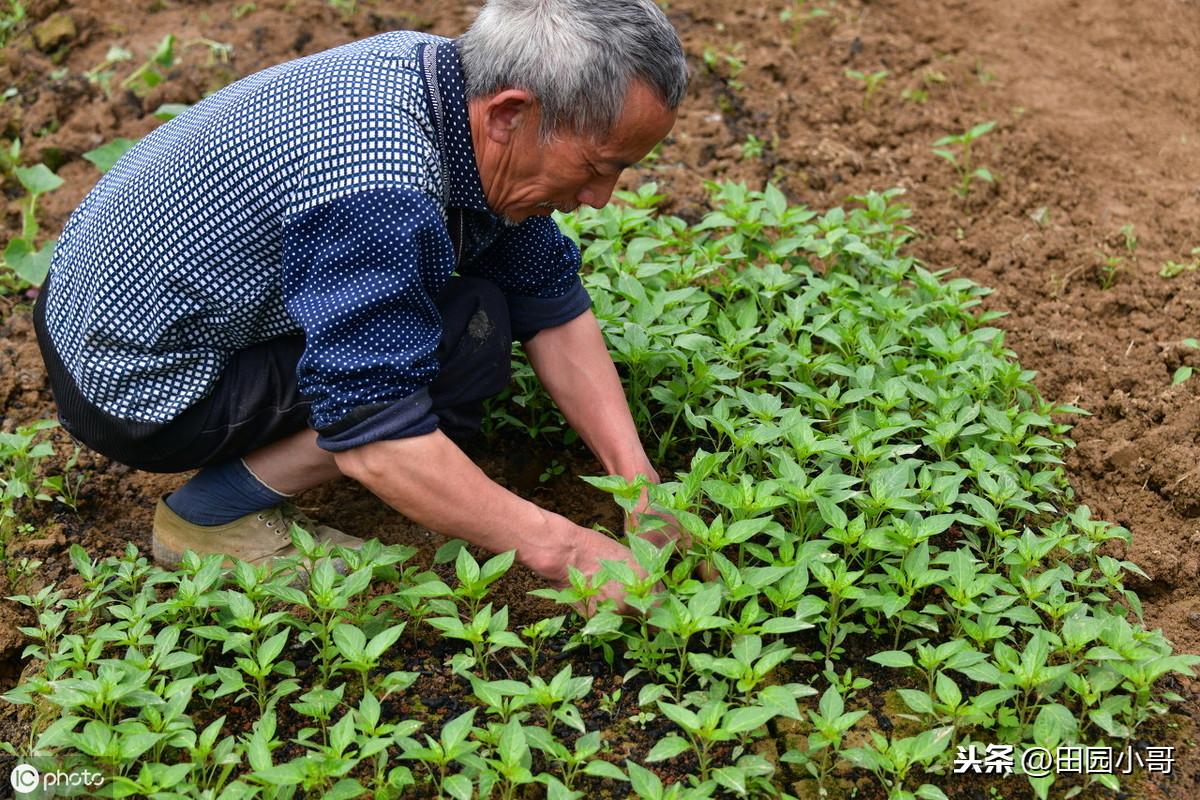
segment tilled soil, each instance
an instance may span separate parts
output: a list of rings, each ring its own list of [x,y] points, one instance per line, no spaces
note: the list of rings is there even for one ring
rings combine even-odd
[[[1082,406],[1092,414],[1078,419],[1067,469],[1079,502],[1134,533],[1129,557],[1149,575],[1136,583],[1150,627],[1159,627],[1184,652],[1200,653],[1200,556],[1199,377],[1173,387],[1171,374],[1182,365],[1200,367],[1200,353],[1181,344],[1197,334],[1198,272],[1160,278],[1164,261],[1187,262],[1200,237],[1200,5],[1193,0],[1009,0],[853,0],[732,4],[701,0],[674,0],[666,7],[689,52],[694,78],[677,125],[658,156],[625,176],[626,187],[655,179],[674,213],[693,220],[703,212],[703,180],[774,181],[796,202],[822,209],[868,190],[903,186],[920,236],[912,247],[931,269],[949,268],[995,289],[985,305],[1011,312],[997,323],[1046,398]],[[266,66],[381,31],[414,27],[452,36],[468,25],[475,7],[463,3],[360,2],[357,14],[343,15],[322,0],[203,1],[31,0],[28,30],[4,47],[0,83],[18,92],[0,105],[0,139],[21,138],[25,163],[47,162],[67,183],[40,201],[42,229],[55,233],[99,175],[80,154],[120,136],[138,138],[159,123],[151,114],[163,103],[196,101],[207,91]],[[77,540],[94,555],[116,554],[130,541],[146,552],[153,503],[187,476],[141,474],[85,453],[82,464],[92,471],[78,514],[42,509],[34,519],[38,531],[9,552],[40,557],[44,580],[70,582],[66,547]],[[600,472],[590,457],[511,443],[474,452],[496,480],[584,524],[619,525],[619,514],[603,496],[569,476]],[[5,430],[54,413],[24,298],[0,298],[0,402]],[[435,548],[438,538],[407,523],[360,487],[340,481],[301,498],[315,515],[356,535]],[[1200,797],[1200,757],[1192,740],[1200,708],[1192,681],[1180,682],[1189,702],[1146,734],[1150,743],[1174,743],[1178,760],[1170,776],[1144,776],[1131,797]],[[951,167],[932,153],[932,141],[993,119],[998,127],[975,144],[975,159],[998,178],[960,199]],[[176,35],[178,62],[162,84],[141,99],[118,84],[168,32]],[[19,625],[28,623],[23,609],[5,601],[0,631],[0,686],[10,687],[21,671]],[[519,621],[547,612],[546,604],[524,596],[533,576],[513,573],[499,591]],[[136,60],[118,65],[110,96],[83,75],[102,63],[113,43],[131,49]],[[5,231],[18,232],[20,188],[8,182]],[[870,96],[845,70],[889,73]],[[552,456],[567,464],[566,475],[544,483],[537,480]],[[21,732],[10,708],[1,708],[0,729],[10,741]],[[955,787],[960,797],[988,797],[985,788],[968,782]],[[1005,797],[1023,797],[1019,780],[998,784]],[[228,61],[204,40],[233,46]],[[1127,248],[1124,226],[1132,226],[1136,247]]]

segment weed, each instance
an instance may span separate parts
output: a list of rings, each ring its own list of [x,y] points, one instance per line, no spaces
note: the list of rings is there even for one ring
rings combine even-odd
[[[739,55],[743,45],[737,41],[729,52],[723,52],[712,46],[706,46],[702,55],[703,61],[707,70],[722,79],[732,88],[736,90],[744,88],[744,84],[738,80],[738,75],[745,69],[745,62]]]
[[[565,472],[565,466],[556,459],[551,459],[539,476],[539,483],[547,483]]]
[[[1188,365],[1183,365],[1176,369],[1172,377],[1172,385],[1178,385],[1190,379],[1194,372],[1194,368]],[[1191,349],[1200,349],[1200,342],[1193,338],[1184,339],[1182,344]]]
[[[1114,285],[1120,274],[1124,271],[1127,260],[1132,258],[1136,255],[1137,239],[1134,226],[1130,224],[1123,225],[1118,233],[1105,244],[1103,249],[1096,251],[1099,262],[1097,269],[1097,282],[1101,289],[1108,290]],[[1124,254],[1117,254],[1109,252],[1109,246],[1122,249]]]
[[[799,37],[809,22],[819,18],[828,17],[831,13],[825,8],[817,5],[809,0],[791,0],[790,6],[779,11],[779,18],[781,22],[790,23],[791,33],[793,40]]]
[[[39,231],[36,208],[38,197],[60,187],[64,181],[42,164],[27,168],[14,166],[12,171],[27,192],[20,205],[22,218],[21,235],[10,240],[3,253],[4,265],[18,281],[31,286],[40,285],[48,272],[56,240],[51,240],[38,248],[36,242]]]
[[[947,161],[955,170],[960,180],[953,190],[963,199],[970,195],[972,183],[977,180],[990,184],[995,182],[995,177],[986,167],[975,167],[972,156],[972,146],[975,141],[995,128],[996,122],[986,122],[974,126],[962,134],[951,135],[940,138],[934,144],[934,154]],[[958,153],[953,152],[950,147],[958,147]]]
[[[358,0],[328,0],[329,5],[333,8],[338,11],[343,18],[348,18],[354,15],[358,9]]]
[[[1190,262],[1177,262],[1170,260],[1166,261],[1162,266],[1159,273],[1161,277],[1169,279],[1176,277],[1186,271],[1191,272],[1200,269],[1200,247],[1191,249],[1191,254],[1194,259]]]
[[[746,141],[741,145],[741,160],[761,159],[763,155],[766,144],[764,140],[760,139],[753,134],[748,134]]]
[[[24,3],[19,0],[9,0],[7,12],[0,13],[0,46],[6,44],[12,35],[24,22],[26,18],[26,9]]]
[[[133,55],[129,50],[118,45],[111,45],[108,50],[105,59],[98,65],[90,70],[85,71],[84,75],[91,84],[100,86],[106,98],[111,97],[111,81],[116,72],[112,65],[133,59]]]
[[[846,76],[863,84],[864,90],[862,102],[862,107],[865,111],[869,106],[871,98],[876,92],[882,83],[891,73],[887,70],[881,70],[871,73],[867,73],[856,70],[845,70]]]
[[[185,48],[200,46],[206,48],[207,54],[206,67],[210,68],[218,64],[229,64],[233,55],[233,45],[202,37],[184,43]]]
[[[977,58],[974,67],[973,71],[981,86],[987,86],[996,80],[995,74],[985,67],[981,59]]]
[[[1096,251],[1099,262],[1097,274],[1097,280],[1101,289],[1108,290],[1114,285],[1119,275],[1124,269],[1126,257],[1106,253],[1102,251]]]
[[[121,83],[121,87],[132,91],[139,97],[145,96],[152,88],[160,84],[165,78],[164,70],[170,69],[175,63],[175,51],[176,37],[172,34],[167,34],[160,41],[151,56],[136,69]]]

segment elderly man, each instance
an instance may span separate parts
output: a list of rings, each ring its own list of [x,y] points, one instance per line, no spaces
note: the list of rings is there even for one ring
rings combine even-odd
[[[419,524],[495,551],[515,549],[519,560],[553,585],[564,585],[570,565],[593,575],[602,559],[629,560],[624,545],[512,494],[487,478],[455,443],[480,425],[483,400],[507,384],[510,342],[521,341],[536,373],[567,419],[611,474],[657,478],[635,431],[625,397],[579,277],[580,254],[548,215],[607,203],[618,176],[671,131],[688,76],[678,37],[653,0],[491,0],[456,41],[410,31],[384,34],[263,70],[225,88],[144,138],[97,184],[66,224],[34,318],[62,424],[80,441],[117,461],[152,472],[200,471],[157,504],[152,538],[155,560],[170,566],[188,549],[262,561],[293,552],[286,532],[298,513],[285,499],[339,475],[348,475]],[[319,539],[353,547],[362,541],[308,520]]]

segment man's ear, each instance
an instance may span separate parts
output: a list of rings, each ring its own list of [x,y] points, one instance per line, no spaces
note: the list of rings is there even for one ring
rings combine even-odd
[[[489,138],[499,144],[505,145],[509,144],[514,134],[524,125],[537,118],[537,103],[533,95],[526,90],[514,88],[498,92],[487,99],[484,105],[484,130]]]

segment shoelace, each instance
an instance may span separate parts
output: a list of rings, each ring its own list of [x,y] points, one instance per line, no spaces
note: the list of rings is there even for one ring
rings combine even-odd
[[[274,534],[290,544],[290,532],[291,524],[295,523],[311,533],[315,531],[315,522],[296,507],[288,504],[274,507],[256,515],[258,521],[265,521],[266,527],[271,530]]]

